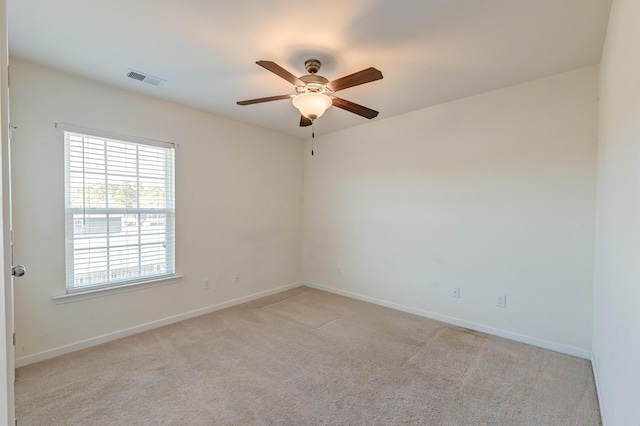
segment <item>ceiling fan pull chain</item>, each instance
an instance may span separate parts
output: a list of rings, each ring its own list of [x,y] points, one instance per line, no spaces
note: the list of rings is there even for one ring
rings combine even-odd
[[[311,154],[313,157],[314,153],[314,143],[315,135],[314,124],[312,121],[312,145]]]

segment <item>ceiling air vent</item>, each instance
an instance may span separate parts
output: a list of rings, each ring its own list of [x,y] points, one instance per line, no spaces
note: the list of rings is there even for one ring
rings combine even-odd
[[[130,78],[150,84],[154,86],[163,86],[166,80],[156,77],[143,73],[129,69],[126,75]]]

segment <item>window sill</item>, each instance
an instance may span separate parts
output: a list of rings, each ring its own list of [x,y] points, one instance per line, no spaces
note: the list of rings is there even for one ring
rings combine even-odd
[[[57,296],[53,296],[53,300],[56,305],[111,295],[153,287],[177,283],[181,281],[183,277],[182,275],[175,275],[170,277],[146,281],[132,283],[116,286],[76,292]]]

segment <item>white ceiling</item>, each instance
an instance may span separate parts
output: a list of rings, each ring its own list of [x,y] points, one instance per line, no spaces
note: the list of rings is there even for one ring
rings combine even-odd
[[[324,63],[319,74],[332,80],[371,66],[381,69],[385,79],[339,92],[341,97],[380,111],[380,119],[600,62],[611,0],[329,0],[323,1],[261,0],[122,0],[100,1],[66,0],[7,0],[10,55],[126,89],[166,99],[237,120],[300,137],[308,137],[311,129],[298,127],[299,115],[288,99],[242,107],[235,104],[239,100],[293,93],[291,84],[255,64],[255,60],[271,60],[298,76],[306,74],[303,61],[314,56]],[[316,123],[316,133],[326,133],[362,124],[368,120],[337,108],[331,108]],[[168,80],[164,86],[156,87],[125,77],[129,68]]]

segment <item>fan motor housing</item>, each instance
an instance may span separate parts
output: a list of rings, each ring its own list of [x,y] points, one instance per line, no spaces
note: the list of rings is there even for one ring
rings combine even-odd
[[[299,79],[305,83],[305,86],[296,86],[296,93],[313,92],[320,92],[327,93],[331,91],[325,86],[329,81],[329,80],[321,76],[313,74],[302,76]]]

